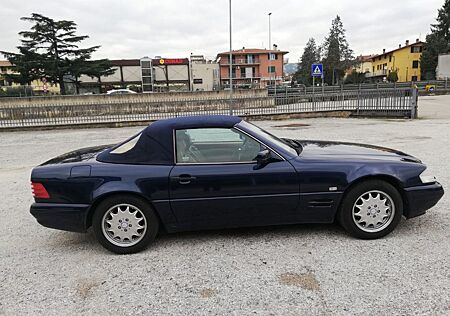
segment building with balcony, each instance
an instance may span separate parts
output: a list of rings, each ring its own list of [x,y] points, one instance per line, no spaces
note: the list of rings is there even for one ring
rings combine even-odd
[[[243,48],[239,50],[233,50],[231,63],[232,65],[232,73],[230,74],[230,62],[229,58],[230,52],[224,52],[217,55],[220,71],[220,80],[222,89],[230,87],[230,75],[232,79],[234,88],[263,88],[269,85],[277,84],[281,84],[283,80],[284,55],[288,53],[287,51],[279,51],[275,44],[272,50],[262,49],[249,49]]]
[[[384,53],[371,57],[372,67],[371,71],[365,75],[371,82],[379,82],[386,81],[389,73],[394,71],[397,72],[399,82],[421,81],[420,59],[422,54],[424,43],[418,39],[413,43],[411,44],[408,39],[405,43],[405,46],[399,45],[399,47],[390,51],[383,50]]]
[[[31,82],[29,86],[33,91],[33,94],[41,95],[48,94],[59,94],[59,84],[48,83],[44,78],[42,80],[38,79]],[[15,74],[14,69],[12,64],[7,60],[0,60],[0,89],[7,89],[7,87],[19,87],[20,85],[11,81],[7,79],[7,74]]]

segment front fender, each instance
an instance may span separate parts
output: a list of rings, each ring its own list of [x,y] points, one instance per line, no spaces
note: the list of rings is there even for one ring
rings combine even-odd
[[[426,168],[426,166],[422,164],[401,162],[403,163],[399,163],[363,164],[349,172],[347,179],[349,187],[353,183],[367,177],[385,177],[394,180],[402,189],[405,188],[420,185],[421,183],[419,176]]]

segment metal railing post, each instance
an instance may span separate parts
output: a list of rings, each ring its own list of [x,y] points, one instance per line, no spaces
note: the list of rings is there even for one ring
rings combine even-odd
[[[377,89],[376,87],[377,92],[377,96],[376,107],[377,112],[379,108],[380,97],[379,84],[379,83],[377,83]]]
[[[418,116],[418,89],[414,87],[412,88],[411,89],[411,94],[410,105],[411,115],[411,119],[416,119]]]
[[[359,84],[358,87],[357,102],[357,114],[359,117],[360,105],[360,98],[361,88],[361,84]]]

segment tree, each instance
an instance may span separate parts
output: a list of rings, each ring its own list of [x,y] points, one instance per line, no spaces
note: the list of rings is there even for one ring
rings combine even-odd
[[[424,46],[424,50],[421,57],[421,77],[427,80],[436,79],[436,70],[438,62],[438,58],[439,54],[448,53],[450,52],[450,0],[446,0],[442,8],[438,10],[437,24],[431,24],[431,33],[426,36],[426,42]]]
[[[300,59],[298,69],[293,78],[297,82],[308,86],[312,84],[311,69],[311,65],[319,61],[320,55],[314,38],[310,38],[305,46],[304,51]]]
[[[21,85],[30,85],[33,80],[39,79],[42,75],[40,67],[42,57],[38,54],[26,49],[23,47],[19,47],[19,53],[8,53],[4,52],[5,57],[9,60],[12,65],[11,67],[12,73],[5,74],[5,79],[10,82],[15,82]]]
[[[34,23],[30,31],[23,31],[18,33],[22,37],[21,42],[21,46],[18,46],[19,54],[7,52],[2,52],[15,66],[17,71],[24,77],[32,77],[36,75],[41,75],[51,82],[60,85],[60,94],[65,94],[65,78],[77,78],[82,74],[88,74],[98,76],[104,73],[110,73],[110,64],[103,62],[97,63],[90,61],[91,54],[97,50],[100,46],[95,46],[87,48],[79,48],[77,44],[88,38],[88,35],[76,36],[76,30],[77,26],[75,22],[66,20],[56,21],[50,18],[34,12],[30,17],[23,17],[20,19]],[[33,69],[28,73],[28,63],[33,64]],[[29,60],[28,56],[32,56],[35,59]]]
[[[398,73],[396,69],[395,71],[391,71],[387,76],[387,81],[392,82],[390,83],[394,83],[397,82],[399,78],[398,77]]]
[[[111,68],[111,63],[108,59],[92,60],[87,60],[83,58],[78,58],[71,61],[71,66],[70,77],[65,76],[65,80],[70,81],[75,84],[76,92],[78,95],[80,84],[80,80],[81,75],[86,75],[92,78],[97,78],[100,83],[100,77],[104,76],[108,76],[114,74],[115,70]]]
[[[322,46],[324,70],[324,79],[326,83],[334,85],[338,83],[344,76],[345,70],[352,66],[354,62],[353,52],[350,48],[345,35],[345,30],[339,14],[333,21],[328,35],[325,40]]]
[[[357,70],[353,69],[351,73],[345,78],[345,83],[348,84],[357,84],[364,83],[365,79],[366,79],[365,74],[365,73],[358,72]]]

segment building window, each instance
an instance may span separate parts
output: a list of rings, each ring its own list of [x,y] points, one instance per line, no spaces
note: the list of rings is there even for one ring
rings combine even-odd
[[[275,73],[276,69],[276,67],[274,66],[268,66],[268,72],[271,73]]]
[[[151,69],[149,68],[142,68],[142,76],[151,76]]]
[[[421,46],[411,46],[411,53],[421,53],[423,49],[423,47]]]
[[[152,82],[152,78],[150,77],[142,77],[142,80],[143,84],[151,84]]]
[[[232,67],[232,78],[236,78],[236,67]],[[228,75],[230,75],[230,72],[228,67]]]
[[[270,61],[271,60],[276,60],[278,59],[278,55],[274,53],[269,53],[268,57]]]
[[[392,62],[392,55],[390,55],[389,58],[389,62]]]
[[[375,72],[375,66],[373,66],[373,71],[371,72]]]
[[[412,68],[415,69],[419,68],[419,61],[418,60],[414,60],[412,63]]]
[[[414,82],[418,81],[418,77],[416,76],[412,76],[412,81]]]

